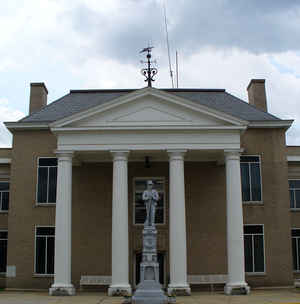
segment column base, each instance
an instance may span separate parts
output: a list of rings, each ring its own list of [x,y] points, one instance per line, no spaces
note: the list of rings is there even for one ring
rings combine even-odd
[[[190,296],[191,294],[191,289],[189,285],[175,285],[169,284],[168,287],[168,291],[167,289],[168,296]]]
[[[72,284],[68,285],[58,284],[53,284],[49,290],[49,295],[52,296],[74,296],[76,293],[76,291],[73,285]]]
[[[132,294],[132,290],[130,285],[129,284],[127,285],[111,285],[108,289],[108,296],[131,296]]]
[[[247,283],[236,284],[232,284],[228,283],[230,284],[226,284],[224,288],[224,293],[227,295],[248,295],[250,292],[250,288]]]

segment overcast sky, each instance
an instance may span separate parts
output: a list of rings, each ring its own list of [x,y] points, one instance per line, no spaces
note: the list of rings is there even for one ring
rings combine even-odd
[[[138,52],[149,43],[154,46],[153,55],[156,59],[159,72],[154,87],[172,87],[169,75],[163,12],[163,1],[158,0],[10,0],[0,2],[0,121],[15,121],[28,114],[29,90],[30,82],[45,82],[49,92],[48,103],[75,89],[96,88],[100,89],[117,88],[140,88],[146,86],[140,73],[142,56]],[[208,88],[224,88],[229,92],[247,101],[246,88],[251,78],[265,78],[269,111],[283,119],[295,119],[293,126],[287,133],[287,144],[300,146],[300,0],[253,0],[249,1],[233,0],[166,0],[171,56],[174,70],[175,50],[179,55],[179,87]],[[11,137],[1,123],[0,128],[0,146],[11,146]]]

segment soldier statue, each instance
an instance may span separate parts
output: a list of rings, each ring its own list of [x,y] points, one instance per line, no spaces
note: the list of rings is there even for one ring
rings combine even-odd
[[[155,221],[155,212],[157,204],[158,199],[159,201],[159,196],[157,191],[154,189],[153,188],[153,182],[150,180],[148,180],[147,183],[147,188],[143,193],[143,194],[142,198],[145,203],[146,207],[147,215],[146,220],[144,224],[144,227],[154,227]]]

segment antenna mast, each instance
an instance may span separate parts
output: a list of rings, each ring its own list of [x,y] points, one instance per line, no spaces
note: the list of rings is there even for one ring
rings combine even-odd
[[[179,74],[178,67],[178,52],[176,49],[176,86],[178,89],[179,85],[179,75],[178,72]]]
[[[169,68],[172,85],[172,88],[174,88],[173,72],[172,70],[170,54],[169,40],[168,29],[167,23],[166,8],[165,3],[163,3],[164,15],[165,26],[166,36],[167,48],[168,54]]]

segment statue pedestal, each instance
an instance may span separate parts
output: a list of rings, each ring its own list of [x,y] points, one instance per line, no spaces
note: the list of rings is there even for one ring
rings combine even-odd
[[[140,276],[141,282],[138,284],[137,289],[132,298],[132,303],[137,304],[164,304],[168,303],[168,297],[165,295],[159,282],[159,264],[157,261],[157,231],[155,226],[145,226],[143,232],[143,252],[142,261],[140,267]]]

